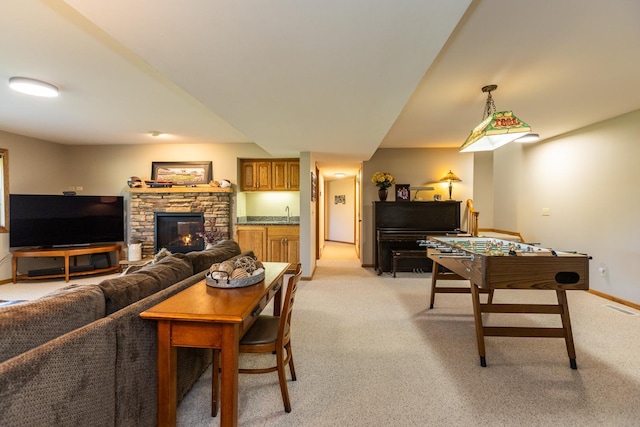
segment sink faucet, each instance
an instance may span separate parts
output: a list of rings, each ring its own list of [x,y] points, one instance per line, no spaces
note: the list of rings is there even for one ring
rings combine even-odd
[[[287,223],[290,222],[290,210],[289,206],[286,206],[285,210],[287,214]]]

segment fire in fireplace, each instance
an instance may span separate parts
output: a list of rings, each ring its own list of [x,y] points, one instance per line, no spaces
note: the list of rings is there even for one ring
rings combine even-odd
[[[193,251],[203,250],[205,242],[201,235],[204,225],[204,217],[203,213],[192,213],[156,212],[154,216],[155,218],[155,252],[157,253],[160,249],[165,248],[172,253],[185,253]]]

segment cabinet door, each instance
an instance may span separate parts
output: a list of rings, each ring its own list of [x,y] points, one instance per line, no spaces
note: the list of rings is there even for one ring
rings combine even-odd
[[[289,262],[291,265],[291,269],[295,270],[295,268],[299,262],[299,237],[289,236],[287,239],[287,248],[286,246],[287,254],[287,258],[286,262]]]
[[[270,261],[267,258],[267,231],[266,227],[260,226],[238,226],[236,234],[236,239],[242,251],[252,250],[259,261]]]
[[[255,190],[257,187],[256,163],[252,161],[241,161],[241,190],[246,191]]]
[[[288,190],[294,190],[298,191],[300,188],[300,170],[299,161],[293,161],[291,162],[287,162],[287,170],[288,170],[287,174],[288,178]]]
[[[255,167],[257,180],[257,190],[272,190],[272,167],[271,162],[260,161],[257,162]]]
[[[281,160],[272,162],[272,186],[273,190],[299,190],[299,161],[292,161]]]
[[[272,164],[272,186],[273,190],[288,190],[288,170],[287,166],[288,162],[284,161],[273,161]]]
[[[241,191],[271,190],[272,185],[271,184],[272,177],[271,162],[267,161],[261,161],[243,160],[241,163]]]
[[[278,262],[288,262],[292,264],[293,269],[299,261],[299,226],[270,226],[268,229],[268,239],[269,261]]]
[[[275,262],[287,262],[286,259],[287,256],[286,251],[286,236],[268,236],[268,261]]]

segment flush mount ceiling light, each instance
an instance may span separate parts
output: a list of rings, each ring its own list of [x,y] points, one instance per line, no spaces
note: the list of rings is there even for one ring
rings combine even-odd
[[[58,88],[51,84],[41,81],[29,78],[21,77],[13,77],[9,79],[9,86],[14,90],[26,94],[43,97],[58,97]]]
[[[159,131],[149,131],[149,134],[153,137],[158,137],[163,135],[163,133]]]
[[[345,174],[343,173],[336,173],[333,175],[337,178],[341,178],[345,176]]]
[[[488,93],[486,105],[483,114],[483,120],[471,132],[469,136],[460,148],[460,152],[466,152],[489,151],[494,150],[512,141],[530,133],[531,129],[528,124],[522,121],[514,115],[512,111],[497,112],[492,97],[491,92],[497,89],[497,85],[487,85],[482,88],[482,92]]]

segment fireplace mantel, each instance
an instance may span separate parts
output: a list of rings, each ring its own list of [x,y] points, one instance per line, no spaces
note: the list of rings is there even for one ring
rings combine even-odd
[[[127,230],[129,241],[142,241],[142,253],[144,257],[154,255],[155,243],[154,216],[156,212],[203,212],[206,232],[212,233],[215,237],[215,241],[231,239],[231,197],[234,189],[204,185],[195,187],[187,187],[183,186],[151,188],[147,187],[135,188],[129,188],[125,191],[129,194]]]
[[[233,191],[231,187],[224,188],[220,187],[204,186],[189,187],[183,186],[177,186],[175,187],[150,187],[128,188],[126,191],[130,193],[232,193]]]

